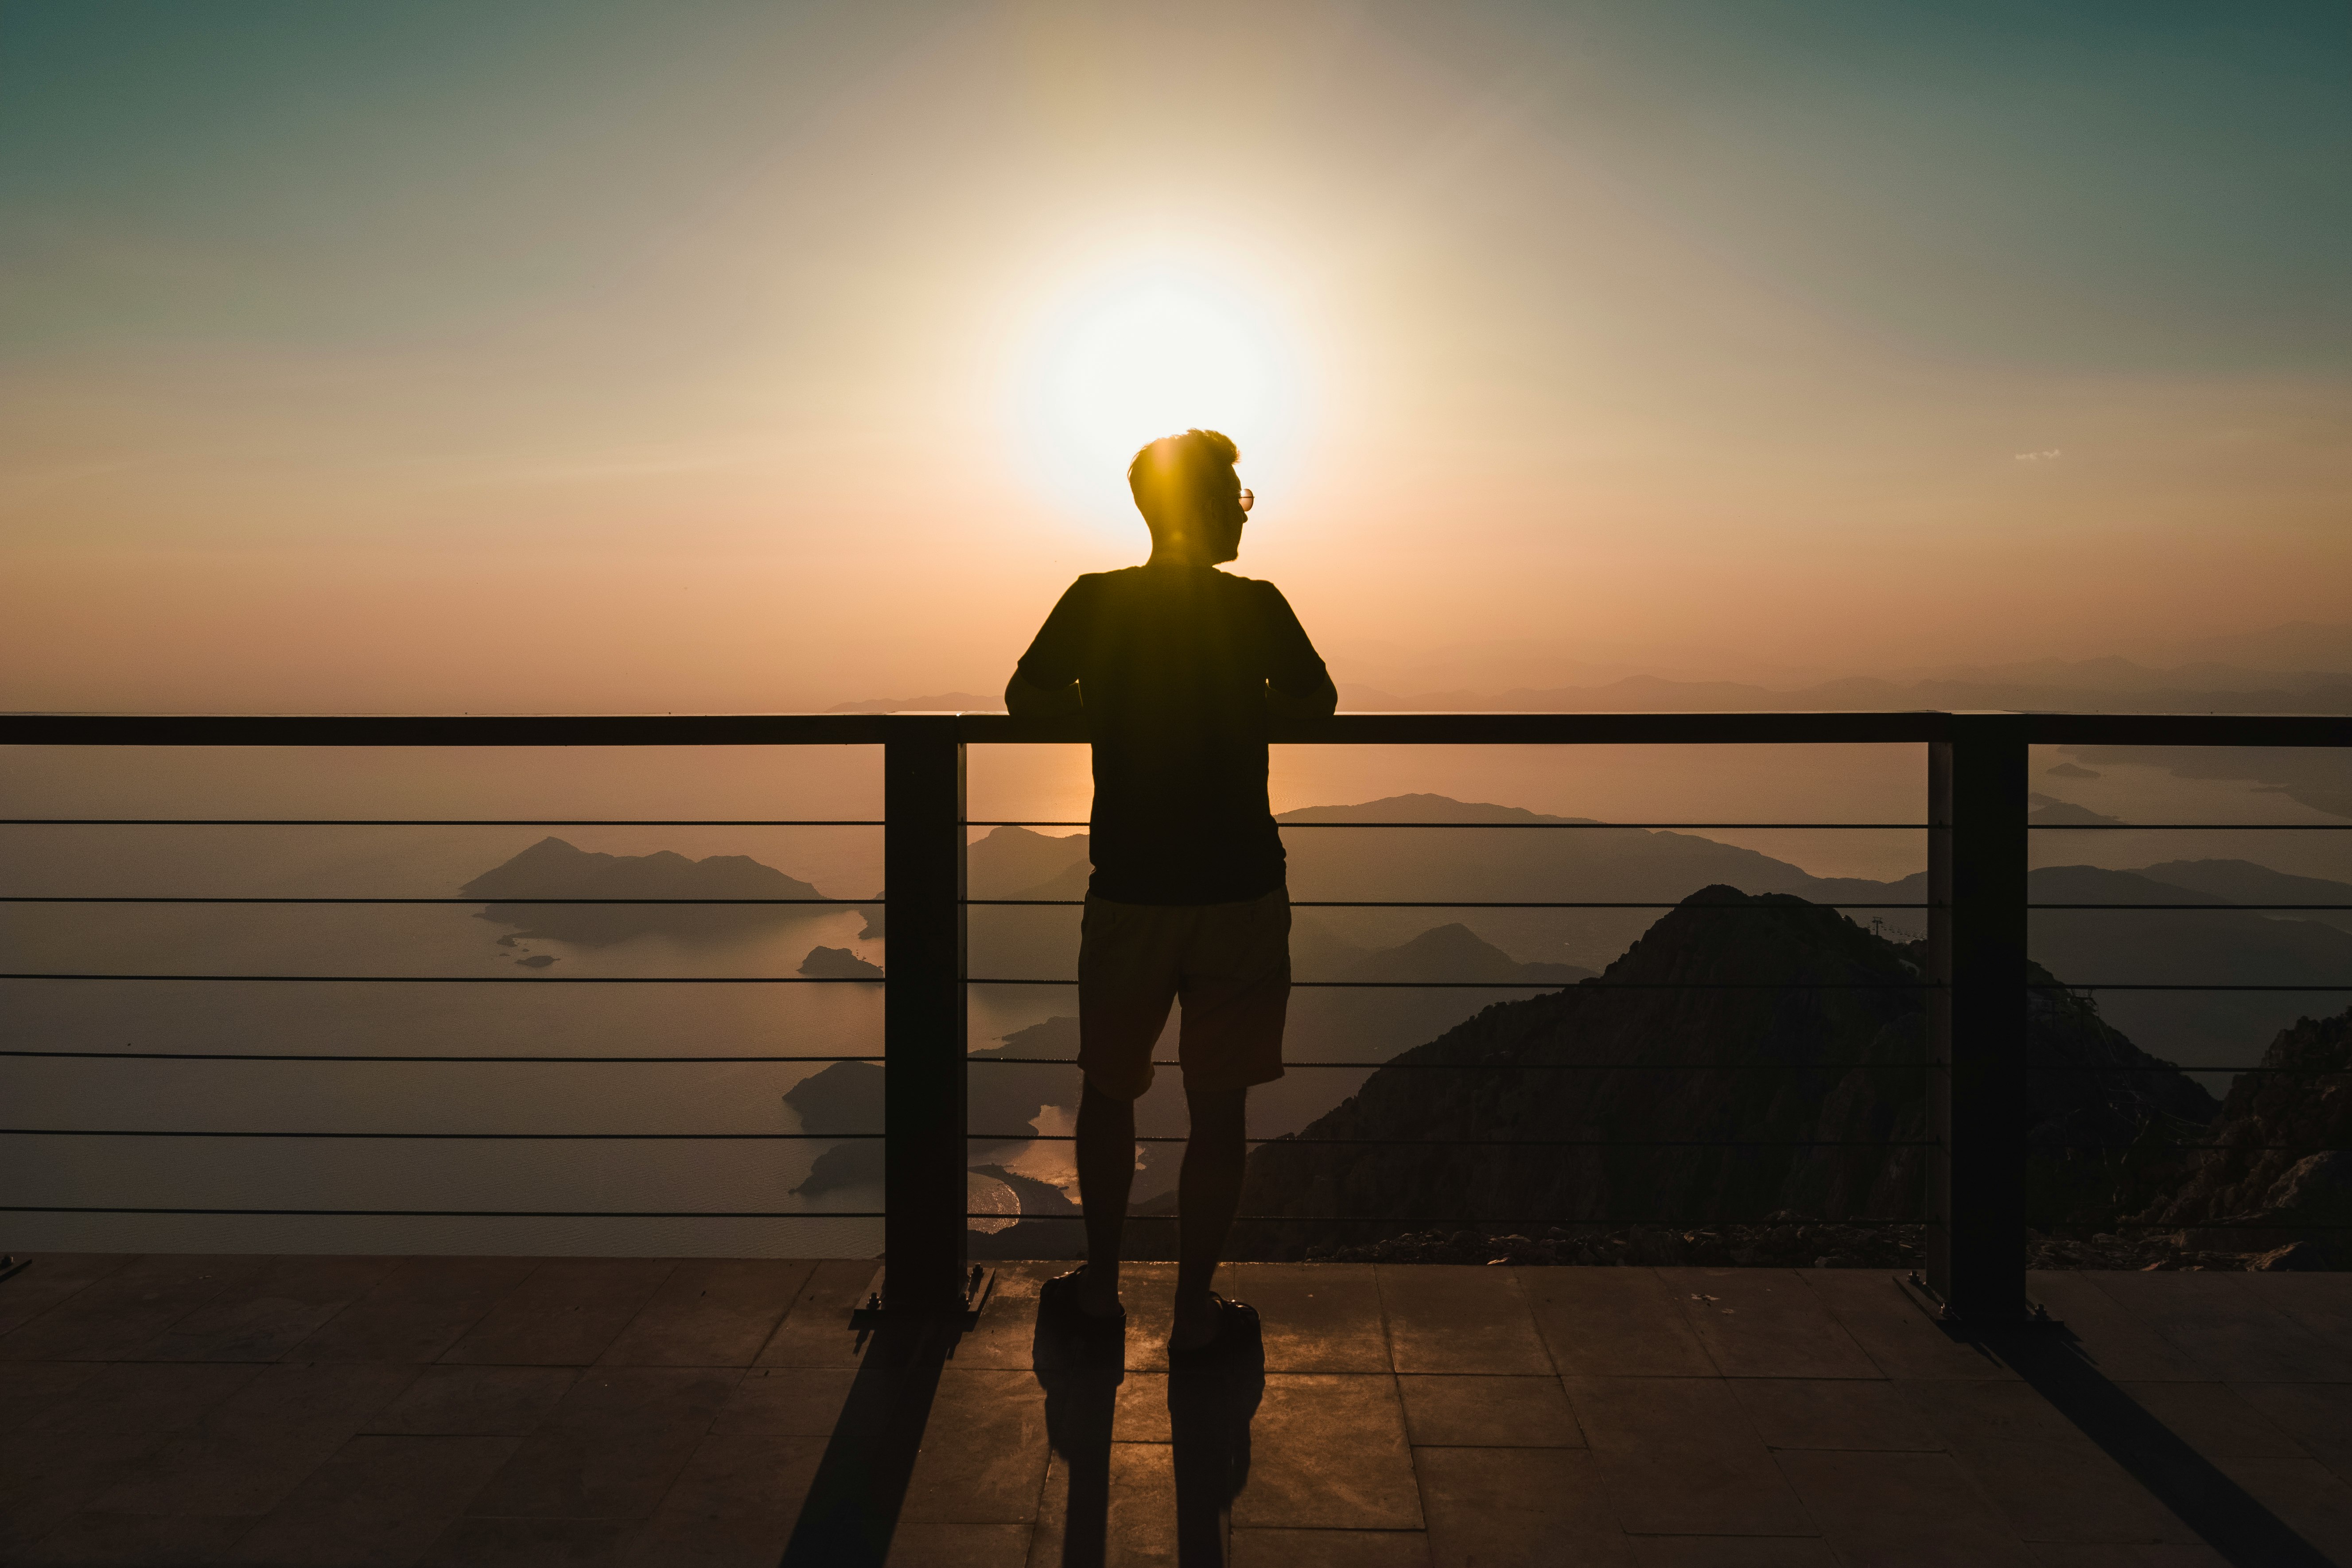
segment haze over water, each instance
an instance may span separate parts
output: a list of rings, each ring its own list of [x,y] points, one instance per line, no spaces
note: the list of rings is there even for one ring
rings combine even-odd
[[[1136,444],[1186,424],[1228,429],[1258,500],[1236,570],[1280,582],[1354,706],[2036,706],[2352,710],[2352,446],[2348,18],[2323,4],[1895,6],[1840,0],[1125,8],[1053,3],[854,7],[587,0],[350,6],[86,0],[0,15],[0,707],[125,711],[766,711],[993,693],[1069,577],[1139,560],[1145,542],[1118,476]],[[874,1045],[875,998],[846,987],[156,987],[0,982],[16,1048],[857,1053]],[[757,752],[18,753],[0,784],[13,816],[874,816],[870,751]],[[798,1131],[781,1096],[807,1068],[83,1067],[14,1060],[3,1093],[41,1124]],[[54,1182],[63,1202],[257,1203],[307,1184],[351,1206],[791,1208],[813,1144],[104,1144],[10,1139],[6,1184]],[[841,897],[881,887],[877,835],[819,829],[1,829],[0,881],[16,893],[446,895],[551,831],[598,853],[746,854]],[[1612,821],[1919,821],[1916,748],[1277,750],[1276,811],[1422,793]],[[473,910],[5,908],[10,971],[477,973],[516,958]],[[16,1246],[774,1252],[867,1248],[865,1222],[181,1222],[16,1216]],[[2069,756],[2036,753],[2037,790],[2126,820],[2345,822],[2352,784],[2340,761]],[[2036,835],[2038,862],[2131,868],[2210,858],[2352,882],[2352,834]],[[751,939],[565,946],[548,973],[792,973],[811,945],[885,947],[837,912]],[[1087,815],[1083,756],[1041,748],[973,754],[972,816],[1070,822]],[[1707,832],[1822,876],[1895,880],[1920,868],[1917,833]],[[1052,996],[975,996],[975,1045],[1058,1014]],[[1784,698],[1663,689],[1656,679],[1768,687]]]

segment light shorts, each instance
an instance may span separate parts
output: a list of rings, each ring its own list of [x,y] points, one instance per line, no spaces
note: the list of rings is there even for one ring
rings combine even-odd
[[[1286,888],[1252,900],[1202,905],[1148,905],[1118,902],[1089,895],[1085,902],[1079,962],[1080,1064],[1088,1083],[1103,1093],[1126,1100],[1140,1097],[1154,1082],[1151,1054],[1176,999],[1182,1001],[1179,1058],[1187,1090],[1221,1091],[1267,1082],[1282,1077],[1281,1046],[1290,983],[1290,910]]]

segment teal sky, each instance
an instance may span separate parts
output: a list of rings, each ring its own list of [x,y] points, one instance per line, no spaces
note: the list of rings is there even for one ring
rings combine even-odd
[[[324,663],[394,701],[464,697],[467,659],[409,656],[372,594],[400,592],[478,664],[500,653],[463,629],[522,574],[557,569],[593,605],[688,560],[826,600],[798,646],[747,600],[701,607],[688,650],[652,626],[625,651],[713,702],[745,700],[740,672],[761,659],[808,671],[803,700],[984,679],[1066,576],[1129,549],[1114,489],[1031,484],[1037,418],[1011,407],[1057,289],[1108,255],[1213,256],[1283,341],[1261,454],[1293,530],[1243,563],[1291,579],[1333,563],[1326,622],[1433,646],[1487,632],[1693,653],[1759,572],[1805,614],[1867,600],[1847,648],[1787,630],[1770,656],[1824,668],[2000,654],[1982,629],[1998,621],[2018,656],[2094,651],[2155,618],[2209,632],[2325,613],[2317,584],[2343,578],[2342,421],[2352,386],[2352,11],[2342,5],[1738,0],[1423,6],[803,5],[529,0],[367,4],[11,0],[0,11],[0,544],[47,613],[22,703],[226,699],[283,658],[250,628],[255,607],[347,597]],[[1674,600],[1559,604],[1481,581],[1596,570],[1680,584]],[[157,687],[156,653],[113,616],[173,625],[218,657]],[[612,640],[586,610],[532,625],[586,681]],[[2025,551],[2098,584],[2094,614],[2013,583]],[[910,623],[902,662],[835,668],[844,627]],[[1461,505],[1442,569],[1428,562],[1438,498]],[[1444,576],[1407,618],[1381,583]],[[541,705],[611,706],[557,682]]]

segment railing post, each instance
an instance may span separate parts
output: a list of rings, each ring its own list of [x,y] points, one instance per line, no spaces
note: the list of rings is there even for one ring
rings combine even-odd
[[[885,1308],[892,1312],[958,1310],[964,1303],[967,1190],[965,923],[965,761],[954,717],[894,716],[885,746],[885,892],[887,924],[885,1055]]]
[[[2027,1126],[2027,750],[2021,719],[2009,713],[1953,715],[1950,740],[1931,742],[1929,761],[1929,930],[1931,1017],[1927,1284],[1962,1320],[2011,1320],[2025,1313],[2025,1133]]]

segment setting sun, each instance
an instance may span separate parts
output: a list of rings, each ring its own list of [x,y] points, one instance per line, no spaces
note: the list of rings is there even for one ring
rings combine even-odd
[[[1191,426],[1219,428],[1233,436],[1247,456],[1281,443],[1297,421],[1299,395],[1294,353],[1263,303],[1199,273],[1168,268],[1127,271],[1074,290],[1055,305],[1037,333],[1020,400],[1024,423],[1050,483],[1070,499],[1091,502],[1117,493],[1127,458],[1147,439]]]

